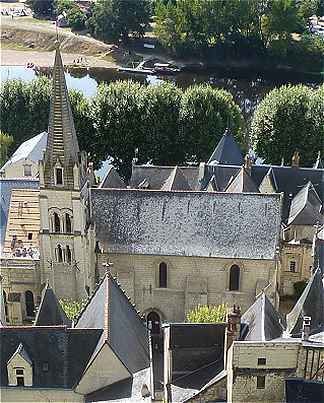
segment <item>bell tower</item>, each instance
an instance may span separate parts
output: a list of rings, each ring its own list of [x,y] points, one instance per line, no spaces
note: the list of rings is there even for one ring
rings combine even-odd
[[[49,282],[58,297],[80,298],[86,295],[87,287],[90,287],[91,277],[88,270],[87,237],[86,231],[88,222],[88,187],[86,154],[80,152],[65,80],[64,71],[59,45],[57,40],[53,71],[52,88],[47,144],[43,159],[39,164],[40,186],[40,255],[41,283]]]

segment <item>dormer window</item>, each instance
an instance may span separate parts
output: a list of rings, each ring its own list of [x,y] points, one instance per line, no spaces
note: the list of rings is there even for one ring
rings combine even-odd
[[[17,387],[18,386],[25,386],[24,369],[22,368],[15,368],[16,378]]]
[[[55,179],[56,185],[63,185],[63,168],[55,168]]]
[[[32,176],[32,166],[29,164],[27,164],[23,166],[23,173],[25,177],[28,177]]]
[[[15,386],[19,387],[32,386],[33,384],[33,373],[32,362],[30,358],[28,353],[21,342],[12,356],[7,363],[8,383],[9,386]]]

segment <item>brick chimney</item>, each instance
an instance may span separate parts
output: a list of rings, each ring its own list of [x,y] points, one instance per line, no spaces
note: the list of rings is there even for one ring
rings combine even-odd
[[[246,171],[249,175],[251,175],[252,161],[252,159],[250,155],[248,154],[246,154],[244,160],[244,167]]]
[[[302,335],[302,339],[303,341],[307,341],[309,339],[311,328],[311,317],[307,316],[306,315],[303,319]]]
[[[239,340],[240,335],[241,321],[241,311],[239,306],[234,305],[233,307],[228,310],[226,319],[227,325],[225,331],[225,335],[224,358],[224,363],[226,367],[227,354],[227,351],[235,340]]]
[[[297,151],[295,151],[292,157],[291,167],[292,165],[292,167],[299,168],[300,158],[299,152]]]

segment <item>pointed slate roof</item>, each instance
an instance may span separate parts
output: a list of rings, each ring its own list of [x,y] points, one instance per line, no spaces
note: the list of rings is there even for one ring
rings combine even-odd
[[[20,355],[23,359],[31,365],[32,365],[32,361],[29,356],[25,348],[22,343],[20,343],[17,349],[12,356],[8,362],[10,362],[16,355]]]
[[[242,323],[246,323],[248,327],[247,333],[245,333],[244,341],[266,341],[281,337],[284,329],[284,320],[274,307],[264,292],[262,292],[257,298],[253,305],[243,314],[241,319]]]
[[[250,175],[249,175],[244,167],[242,167],[238,174],[234,178],[229,184],[225,190],[225,192],[232,193],[260,193],[259,189],[258,188],[255,184]]]
[[[166,191],[179,190],[191,190],[191,188],[182,170],[182,169],[177,166],[172,170],[172,171],[168,178],[163,185],[161,189],[162,190]]]
[[[117,282],[111,275],[107,273],[86,306],[81,313],[74,327],[79,329],[90,328],[95,328],[104,330],[94,354],[99,350],[104,343],[108,343],[109,345],[130,373],[133,374],[149,366],[149,358],[148,335],[147,330],[141,318],[128,298]]]
[[[57,43],[53,71],[53,82],[50,109],[48,132],[47,145],[45,155],[45,183],[52,185],[54,184],[54,175],[53,168],[58,161],[63,165],[65,185],[73,185],[73,170],[74,164],[79,164],[79,148],[67,89],[64,73],[64,69],[59,47],[59,43]]]
[[[311,333],[317,333],[324,330],[324,295],[323,276],[319,267],[312,276],[302,294],[292,310],[287,316],[287,332],[291,334],[294,337],[298,337],[302,334],[303,317],[307,316],[311,317]]]
[[[112,166],[110,166],[104,178],[101,183],[100,182],[99,188],[126,188],[126,186],[124,182],[118,173],[116,169]]]
[[[321,199],[319,197],[312,183],[308,182],[297,194],[293,199],[291,204],[290,209],[288,220],[288,225],[294,224],[295,225],[315,225],[316,223],[323,224],[323,216],[320,212],[322,205]]]
[[[274,173],[272,167],[270,167],[267,173],[264,177],[259,187],[260,191],[264,193],[276,192],[279,190],[278,189]]]
[[[64,325],[70,327],[72,322],[67,317],[49,284],[48,283],[43,291],[41,302],[35,319],[34,326],[53,326]]]
[[[226,130],[211,156],[207,164],[213,165],[217,164],[232,165],[242,165],[244,161],[241,152],[240,148],[238,145],[229,129]]]

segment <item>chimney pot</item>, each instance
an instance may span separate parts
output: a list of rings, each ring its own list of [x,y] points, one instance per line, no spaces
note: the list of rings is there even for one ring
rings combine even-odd
[[[303,319],[302,336],[302,340],[305,341],[309,340],[310,333],[311,327],[311,317],[307,316],[306,315]]]
[[[291,166],[294,167],[298,168],[300,163],[300,155],[298,151],[295,151],[292,157],[292,161]]]

